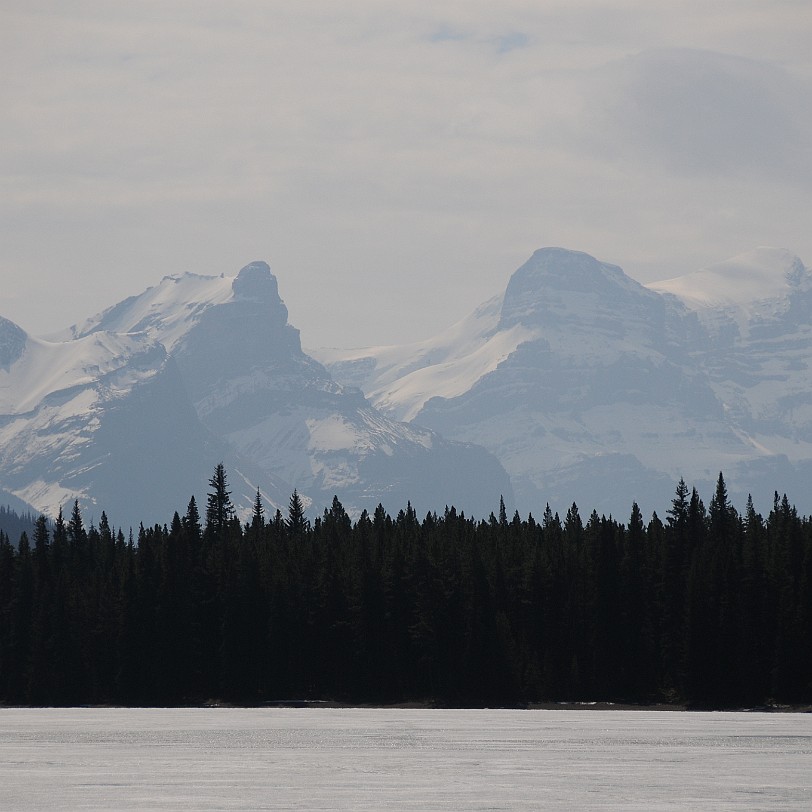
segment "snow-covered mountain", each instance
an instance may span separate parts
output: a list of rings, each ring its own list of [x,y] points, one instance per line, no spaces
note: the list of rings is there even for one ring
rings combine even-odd
[[[0,486],[36,509],[52,516],[77,497],[96,521],[104,508],[122,524],[139,521],[135,506],[145,505],[144,519],[171,516],[171,510],[184,506],[209,466],[214,447],[209,447],[185,392],[177,367],[162,347],[139,335],[117,335],[103,331],[67,342],[53,342],[32,338],[10,321],[0,318]]]
[[[372,511],[380,501],[393,512],[410,502],[419,510],[442,509],[447,501],[479,515],[498,507],[500,494],[512,505],[511,481],[496,459],[482,448],[445,440],[428,429],[401,423],[378,412],[358,390],[337,384],[323,366],[302,351],[298,331],[287,322],[288,313],[267,263],[255,261],[233,276],[207,277],[189,273],[174,276],[45,341],[32,338],[10,322],[0,323],[0,486],[50,515],[76,497],[87,507],[104,508],[115,522],[168,521],[174,509],[183,510],[194,492],[203,510],[208,479],[217,463],[224,460],[234,498],[243,515],[249,512],[258,486],[270,504],[284,508],[295,486],[316,515],[338,495],[349,512]]]
[[[769,509],[774,488],[808,511],[807,485],[812,469],[812,273],[787,251],[764,248],[674,279],[643,287],[620,269],[578,252],[549,248],[538,251],[512,275],[505,291],[435,338],[405,346],[304,353],[267,263],[253,262],[235,275],[178,274],[47,340],[31,337],[10,321],[0,318],[0,491],[51,515],[77,497],[92,519],[104,508],[115,524],[166,521],[195,494],[203,508],[208,479],[217,462],[225,462],[235,501],[245,516],[258,486],[270,504],[283,507],[296,486],[316,516],[337,494],[348,510],[404,507],[408,499],[420,511],[452,505],[485,516],[504,494],[508,507],[540,513],[546,503],[563,512],[571,503],[623,517],[635,498],[645,510],[666,510],[680,477],[709,494],[721,469],[738,504],[751,492],[760,510]]]
[[[785,252],[761,249],[705,271],[644,288],[619,269],[578,252],[549,247],[538,251],[512,276],[505,292],[438,337],[413,345],[349,351],[326,350],[315,353],[338,377],[361,387],[378,407],[395,417],[430,427],[451,438],[480,443],[495,454],[509,472],[520,509],[540,511],[546,502],[561,510],[574,500],[581,506],[624,516],[633,498],[648,509],[665,510],[680,476],[707,492],[723,469],[733,497],[771,500],[773,488],[783,488],[799,501],[812,454],[805,431],[812,428],[809,377],[805,359],[810,359],[810,276],[800,261]]]

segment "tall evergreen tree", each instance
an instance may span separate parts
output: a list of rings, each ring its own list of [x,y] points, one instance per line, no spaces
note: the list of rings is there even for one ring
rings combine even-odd
[[[213,475],[209,481],[209,485],[212,490],[208,494],[206,517],[206,533],[218,538],[223,536],[230,521],[234,515],[234,510],[231,498],[231,493],[228,489],[227,477],[223,463],[219,463],[216,467]]]
[[[199,540],[201,535],[202,530],[199,513],[194,495],[192,495],[188,504],[186,513],[182,521],[185,529],[193,540]]]
[[[54,572],[59,572],[61,568],[65,563],[67,558],[67,551],[68,539],[66,526],[63,515],[62,507],[60,506],[54,525],[52,540],[53,566]]]
[[[505,527],[507,524],[507,517],[506,508],[503,496],[500,496],[499,515],[499,523],[501,527]]]
[[[689,502],[688,488],[683,478],[681,478],[677,486],[675,496],[672,502],[671,508],[667,512],[668,516],[667,521],[670,527],[676,527],[684,526],[688,519]]]
[[[77,498],[74,502],[70,518],[67,525],[67,532],[68,540],[75,553],[82,551],[87,540],[87,534],[85,529],[78,501]]]
[[[251,525],[251,528],[256,531],[261,530],[265,525],[264,510],[260,490],[258,487],[254,503]]]
[[[291,536],[298,536],[305,532],[307,528],[307,521],[306,519],[304,505],[297,489],[294,489],[289,501],[288,511],[287,526],[289,532]]]

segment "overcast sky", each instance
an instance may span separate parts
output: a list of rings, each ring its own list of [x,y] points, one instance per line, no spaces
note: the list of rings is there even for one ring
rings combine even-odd
[[[355,346],[418,340],[439,331],[503,289],[512,272],[539,246],[557,245],[586,251],[644,281],[679,275],[763,244],[788,248],[812,266],[812,6],[808,0],[716,0],[668,2],[645,0],[468,0],[222,1],[197,0],[50,2],[25,1],[0,8],[0,313],[36,335],[62,328],[180,271],[229,275],[256,258],[268,260],[305,346]]]

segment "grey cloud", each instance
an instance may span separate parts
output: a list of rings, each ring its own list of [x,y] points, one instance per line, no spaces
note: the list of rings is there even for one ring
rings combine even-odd
[[[812,177],[809,150],[809,133],[812,120],[808,108],[797,101],[812,97],[812,87],[776,66],[758,61],[711,52],[682,49],[649,50],[606,67],[593,89],[591,137],[622,158],[646,158],[665,165],[667,169],[688,175],[763,176],[809,184]]]
[[[339,7],[324,0],[288,5],[241,0],[227,10],[168,0],[151,16],[134,7],[87,0],[69,10],[49,1],[40,12],[0,10],[0,62],[7,78],[1,87],[0,174],[5,187],[0,206],[0,278],[0,311],[34,332],[81,318],[180,269],[219,274],[258,256],[272,261],[292,317],[307,342],[361,343],[414,340],[444,327],[494,293],[534,248],[558,243],[587,251],[650,279],[669,277],[740,252],[755,242],[785,246],[809,261],[809,87],[795,76],[811,73],[809,25],[792,2],[752,0],[678,8],[634,0],[506,0],[502,4],[353,1]],[[691,46],[695,51],[647,50],[653,46]]]
[[[516,31],[500,36],[495,39],[495,44],[499,53],[507,53],[514,50],[528,47],[531,43],[531,39],[526,33]]]
[[[461,29],[445,23],[439,26],[428,34],[428,40],[433,43],[466,43],[476,45],[485,44],[494,48],[497,54],[505,54],[515,50],[529,47],[533,40],[528,33],[516,30],[508,30],[495,35],[489,34],[485,36]]]
[[[442,24],[429,35],[429,40],[433,42],[446,42],[463,41],[469,39],[469,35],[459,30],[454,28],[447,24]]]

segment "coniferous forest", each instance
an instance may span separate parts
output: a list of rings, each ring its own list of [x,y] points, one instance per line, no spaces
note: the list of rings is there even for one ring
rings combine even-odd
[[[0,702],[39,705],[103,704],[172,705],[220,701],[253,704],[293,698],[375,703],[422,702],[453,706],[512,705],[549,701],[671,702],[702,708],[812,702],[812,521],[777,495],[766,519],[749,502],[741,514],[730,504],[722,474],[708,505],[681,481],[667,510],[646,522],[635,503],[626,522],[569,509],[563,519],[547,509],[539,519],[507,515],[503,506],[486,520],[474,520],[451,508],[419,518],[409,504],[393,518],[382,507],[353,521],[338,500],[311,522],[296,491],[286,512],[266,517],[258,494],[252,519],[244,525],[234,515],[224,468],[216,466],[202,518],[194,499],[165,526],[141,527],[136,534],[115,530],[103,513],[98,525],[86,527],[76,502],[69,517],[37,520],[32,539],[24,532],[16,546],[0,532]]]

